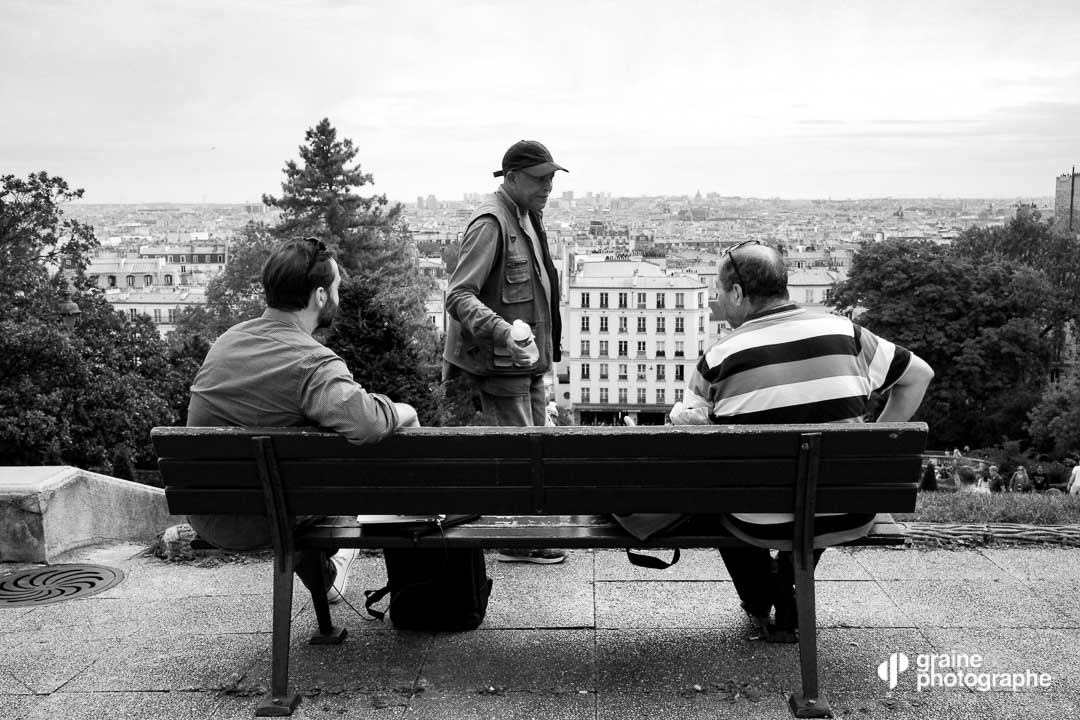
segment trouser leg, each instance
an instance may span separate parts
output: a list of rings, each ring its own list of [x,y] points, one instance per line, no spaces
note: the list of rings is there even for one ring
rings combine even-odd
[[[776,624],[783,628],[794,628],[797,623],[797,608],[796,601],[794,563],[793,553],[789,551],[780,551],[777,556],[776,593],[774,597],[774,604],[776,608]],[[820,548],[813,551],[813,561],[815,569],[825,549]]]
[[[767,617],[771,611],[776,591],[776,576],[773,570],[773,562],[769,550],[748,545],[747,547],[721,549],[720,553],[728,573],[747,612],[756,617]]]

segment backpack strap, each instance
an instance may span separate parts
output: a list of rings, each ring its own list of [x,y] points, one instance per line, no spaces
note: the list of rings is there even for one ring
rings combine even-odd
[[[665,561],[660,558],[650,555],[641,552],[627,547],[626,552],[629,562],[634,565],[640,567],[663,570],[671,567],[679,562],[681,555],[679,547],[674,549],[671,561]]]

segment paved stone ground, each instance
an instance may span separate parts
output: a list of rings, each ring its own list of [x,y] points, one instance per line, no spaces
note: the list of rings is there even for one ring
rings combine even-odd
[[[342,646],[309,646],[304,642],[315,621],[301,589],[297,591],[290,682],[305,697],[294,718],[584,718],[789,718],[784,696],[799,686],[797,647],[753,643],[717,552],[690,551],[669,571],[635,569],[620,552],[576,551],[559,566],[507,565],[488,560],[495,587],[486,621],[476,632],[461,634],[402,633],[360,617],[343,604],[333,611],[351,634]],[[1080,548],[1016,548],[958,550],[872,549],[828,551],[817,573],[821,689],[840,718],[1073,718],[1080,703]],[[127,574],[122,584],[95,596],[31,608],[0,608],[0,718],[153,718],[190,719],[249,718],[270,677],[270,568],[267,556],[228,562],[170,563],[147,556],[139,546],[113,545],[75,553],[65,560],[116,566]],[[916,655],[980,653],[986,673],[1038,672],[1052,675],[1050,688],[982,692],[975,687],[916,689]],[[364,557],[353,567],[346,599],[362,607],[363,590],[384,584],[381,559]],[[878,664],[902,651],[913,664],[892,691],[877,675]],[[29,567],[0,564],[0,575]]]

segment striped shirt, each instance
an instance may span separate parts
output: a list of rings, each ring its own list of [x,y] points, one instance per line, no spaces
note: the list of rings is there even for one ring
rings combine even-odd
[[[912,354],[906,349],[881,338],[841,316],[811,312],[790,303],[753,316],[701,357],[689,381],[690,391],[707,401],[712,422],[741,424],[861,422],[871,392],[888,390],[907,370]]]
[[[689,382],[689,391],[706,402],[711,422],[725,424],[861,422],[871,392],[888,390],[905,374],[912,358],[910,351],[881,338],[844,317],[816,312],[788,304],[750,316],[746,322],[711,348],[698,362]],[[769,513],[733,514],[736,518],[753,523],[791,522],[791,514]]]

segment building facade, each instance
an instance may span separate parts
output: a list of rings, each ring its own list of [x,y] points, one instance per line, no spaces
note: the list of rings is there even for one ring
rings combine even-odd
[[[1080,232],[1080,186],[1080,175],[1074,169],[1070,172],[1057,176],[1055,190],[1054,221],[1055,228],[1068,232]]]
[[[697,277],[677,274],[668,275],[657,265],[644,261],[619,261],[585,262],[569,280],[564,322],[566,341],[564,352],[568,391],[575,424],[618,424],[629,418],[636,424],[662,424],[672,404],[682,398],[688,375],[709,342],[707,286]]]

